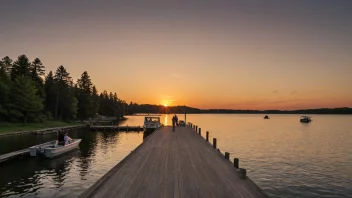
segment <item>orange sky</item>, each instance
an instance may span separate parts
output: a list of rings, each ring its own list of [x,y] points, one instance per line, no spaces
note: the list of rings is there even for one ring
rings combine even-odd
[[[325,4],[305,3],[299,0],[297,4],[290,3],[253,4],[242,1],[219,1],[216,5],[208,1],[184,1],[168,3],[161,1],[152,1],[149,5],[120,3],[98,3],[89,0],[84,4],[66,1],[58,2],[50,2],[40,1],[29,4],[17,4],[10,1],[4,4],[6,12],[0,13],[0,23],[3,24],[0,34],[0,57],[9,56],[14,59],[21,54],[26,54],[32,59],[39,57],[49,70],[55,70],[60,64],[64,65],[74,78],[78,78],[83,71],[87,70],[98,90],[117,91],[118,97],[129,102],[176,105],[184,105],[201,108],[262,109],[291,109],[352,106],[352,38],[352,7],[349,2],[345,5],[332,2]]]

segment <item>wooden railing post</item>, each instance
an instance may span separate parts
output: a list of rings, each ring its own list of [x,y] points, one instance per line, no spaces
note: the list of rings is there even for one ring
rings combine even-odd
[[[215,148],[216,150],[217,146],[217,139],[215,138],[213,138],[213,148]]]
[[[234,168],[238,169],[239,167],[239,159],[238,158],[234,158]]]
[[[195,131],[197,132],[198,128],[197,124],[196,127]]]
[[[246,177],[246,169],[240,168],[239,171],[240,177],[241,179],[245,179]]]
[[[207,130],[206,135],[206,141],[209,141],[209,132]]]
[[[199,135],[201,135],[201,128],[199,128]]]
[[[229,160],[230,158],[230,154],[227,152],[225,152],[225,159]]]

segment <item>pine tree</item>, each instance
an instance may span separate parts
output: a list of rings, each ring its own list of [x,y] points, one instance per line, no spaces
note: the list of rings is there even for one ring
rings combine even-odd
[[[75,93],[77,97],[78,101],[78,118],[82,120],[84,120],[91,117],[94,117],[96,114],[94,101],[92,97],[92,83],[90,77],[86,71],[84,72],[83,72],[80,79],[78,79],[77,84],[78,84],[78,88]]]
[[[77,82],[79,88],[85,92],[85,93],[90,94],[92,93],[92,83],[90,77],[86,71],[84,71],[81,76],[81,77]]]
[[[26,55],[20,55],[17,60],[13,63],[11,71],[11,80],[14,81],[15,79],[16,78],[21,76],[23,77],[27,77],[31,76],[31,70],[30,72],[31,66],[31,62],[30,64],[29,60]]]
[[[44,89],[46,97],[45,102],[45,109],[49,112],[50,112],[53,117],[55,114],[56,95],[55,83],[54,78],[52,71],[50,71],[47,76],[46,75]]]
[[[23,119],[24,124],[28,123],[27,122],[28,117],[33,116],[34,116],[39,113],[43,108],[43,106],[41,98],[36,95],[36,90],[35,86],[33,82],[29,77],[19,76],[20,77],[16,77],[12,84],[11,89],[10,95],[11,101],[11,114]]]
[[[31,72],[34,77],[38,77],[37,76],[41,77],[45,75],[45,66],[44,66],[39,58],[36,58],[31,64]]]
[[[3,66],[3,62],[1,61],[0,61],[0,66],[1,64],[0,71],[0,121],[9,119],[8,118],[8,114],[7,109],[9,101],[9,96],[8,98],[10,86],[10,81],[8,77],[6,72],[6,68]]]
[[[54,78],[54,89],[56,98],[55,105],[54,115],[55,119],[59,120],[59,110],[62,110],[61,111],[61,116],[64,109],[63,107],[63,103],[65,102],[63,99],[68,97],[65,95],[70,95],[68,86],[71,81],[71,78],[69,74],[64,67],[62,65],[57,68]],[[59,109],[59,104],[61,108]]]
[[[45,68],[43,64],[42,63],[39,58],[37,58],[31,63],[31,67],[30,70],[32,79],[35,83],[35,85],[37,90],[37,94],[44,99],[45,97],[44,82],[42,78],[45,74]]]
[[[4,70],[7,75],[10,76],[11,71],[12,67],[12,60],[7,56],[5,56],[0,62],[1,62],[1,66]]]
[[[94,114],[98,113],[100,104],[100,97],[98,96],[98,92],[95,86],[93,86],[92,91],[92,95],[94,110],[93,108]]]

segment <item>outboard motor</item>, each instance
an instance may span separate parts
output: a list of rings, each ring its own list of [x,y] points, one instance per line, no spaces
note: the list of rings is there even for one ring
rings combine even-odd
[[[37,158],[41,157],[42,155],[43,157],[44,152],[44,148],[43,150],[40,146],[38,149],[37,147],[36,154]]]

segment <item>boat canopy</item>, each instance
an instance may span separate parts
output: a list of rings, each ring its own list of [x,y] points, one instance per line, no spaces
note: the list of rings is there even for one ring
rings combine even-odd
[[[160,117],[145,117],[145,122],[160,122]]]

